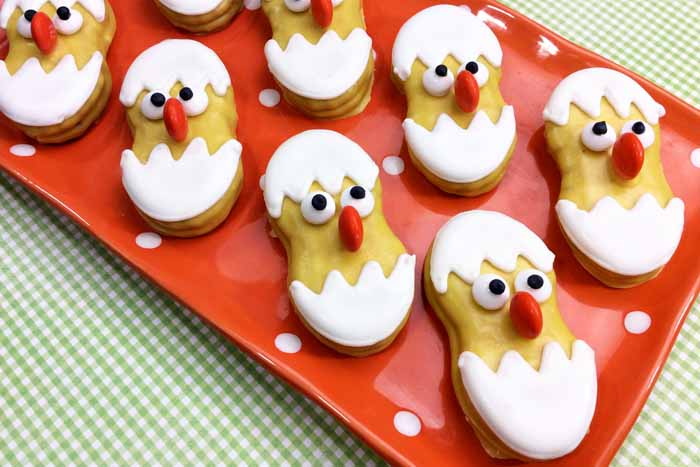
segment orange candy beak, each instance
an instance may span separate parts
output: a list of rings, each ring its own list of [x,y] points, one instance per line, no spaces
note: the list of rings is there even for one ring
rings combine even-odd
[[[625,180],[629,180],[633,179],[638,175],[642,168],[644,163],[644,148],[639,138],[634,133],[626,133],[618,139],[613,148],[612,161],[615,171],[619,177]]]
[[[186,139],[189,130],[187,117],[183,105],[179,100],[173,98],[169,98],[165,105],[163,117],[166,128],[169,134],[175,141],[180,142],[184,141]]]
[[[52,21],[47,14],[40,12],[36,12],[33,17],[31,23],[31,27],[32,37],[40,51],[44,54],[49,54],[54,50],[57,44],[57,33]]]
[[[543,319],[541,309],[538,303],[532,295],[526,292],[518,292],[512,297],[510,305],[510,317],[514,327],[520,336],[529,339],[534,339],[538,337],[542,331],[543,325]]]
[[[330,26],[333,18],[333,5],[332,0],[311,0],[311,8],[313,16],[317,24],[324,29]]]
[[[351,206],[347,206],[343,208],[340,216],[338,225],[340,238],[344,245],[349,251],[354,252],[358,251],[362,245],[363,241],[363,226],[361,218],[357,210]]]
[[[480,96],[480,90],[476,79],[472,73],[466,70],[462,70],[457,76],[455,84],[455,93],[457,102],[459,106],[464,112],[469,113],[474,112],[479,104]]]

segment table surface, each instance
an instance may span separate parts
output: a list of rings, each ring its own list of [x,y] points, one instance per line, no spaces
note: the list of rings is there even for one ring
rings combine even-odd
[[[285,385],[204,324],[200,319],[159,291],[65,217],[6,176],[0,174],[0,464],[105,463],[153,465],[183,463],[287,464],[291,463],[381,465],[383,461],[328,414]],[[597,3],[586,0],[504,0],[507,4],[568,38],[611,59],[648,78],[694,105],[700,105],[700,6],[696,0],[609,0]],[[631,433],[612,463],[616,466],[670,465],[700,466],[700,308],[696,302],[650,398]]]

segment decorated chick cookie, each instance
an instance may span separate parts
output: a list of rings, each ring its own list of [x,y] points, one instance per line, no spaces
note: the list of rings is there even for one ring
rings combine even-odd
[[[366,31],[361,0],[263,0],[262,7],[272,26],[273,36],[265,46],[265,53],[270,71],[281,88],[285,99],[293,106],[312,117],[332,119],[351,116],[363,111],[370,99],[374,73],[374,62],[371,39]]]
[[[102,113],[109,99],[112,83],[106,56],[116,29],[116,20],[110,5],[106,0],[5,0],[0,9],[0,27],[6,30],[9,44],[8,58],[0,62],[0,111],[29,137],[43,143],[60,143],[80,137]]]
[[[220,30],[229,25],[235,16],[241,9],[243,5],[243,0],[154,0],[156,5],[170,22],[177,27],[195,33],[207,33]]]
[[[127,109],[127,118],[134,137],[133,148],[123,152],[121,162],[123,185],[142,217],[155,229],[163,234],[180,237],[191,237],[207,233],[222,223],[229,214],[241,190],[243,178],[243,169],[241,159],[242,146],[236,139],[237,116],[233,90],[227,69],[215,52],[198,42],[190,40],[166,40],[148,49],[138,56],[127,72],[120,95],[121,102]]]
[[[325,344],[342,353],[358,356],[379,352],[392,342],[407,321],[414,296],[415,256],[407,254],[404,246],[388,226],[382,210],[382,198],[378,167],[361,147],[341,134],[325,130],[311,130],[292,137],[278,148],[268,165],[263,184],[265,201],[271,225],[287,250],[289,294],[295,311],[309,330]]]
[[[666,112],[637,82],[617,71],[601,68],[579,70],[562,81],[554,91],[544,112],[546,140],[562,174],[561,190],[556,208],[560,226],[577,259],[594,276],[611,287],[631,287],[654,278],[672,257],[679,243],[684,227],[684,202],[674,195],[665,177],[661,160],[659,120]]]
[[[424,283],[427,299],[448,331],[452,358],[451,370],[454,389],[466,417],[488,454],[497,458],[515,458],[525,461],[541,461],[561,457],[575,450],[588,431],[595,409],[597,397],[597,379],[594,352],[584,341],[576,339],[561,317],[556,300],[556,278],[553,269],[554,255],[536,235],[521,223],[503,214],[489,211],[469,211],[457,215],[440,229],[427,256],[424,272]]]
[[[408,99],[408,115],[403,125],[410,156],[414,164],[430,182],[444,191],[463,196],[476,196],[492,190],[502,179],[514,150],[516,141],[516,125],[513,107],[505,104],[499,89],[501,75],[502,51],[498,40],[492,31],[465,6],[437,5],[421,11],[406,22],[398,33],[393,49],[393,79]]]

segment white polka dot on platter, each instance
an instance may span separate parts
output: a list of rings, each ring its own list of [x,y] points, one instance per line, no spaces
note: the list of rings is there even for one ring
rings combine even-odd
[[[423,427],[418,416],[408,411],[400,411],[395,414],[393,422],[397,431],[407,437],[414,437],[418,435]]]
[[[10,153],[15,156],[20,157],[30,157],[36,155],[36,149],[34,146],[27,144],[19,144],[13,145],[10,149]]]
[[[140,234],[136,238],[136,244],[140,247],[144,249],[155,249],[159,247],[162,243],[162,238],[159,234],[151,232],[145,232]]]
[[[627,331],[632,334],[643,334],[650,328],[651,324],[651,318],[646,312],[638,311],[628,312],[624,319],[624,326]]]
[[[300,351],[302,346],[302,343],[299,337],[294,334],[288,333],[283,333],[278,335],[277,335],[274,342],[277,349],[284,353],[290,354],[294,354]]]
[[[244,0],[244,4],[247,10],[256,10],[261,8],[261,0]]]
[[[385,172],[390,175],[400,175],[405,169],[405,164],[403,160],[399,157],[395,156],[388,156],[382,161],[382,166]]]
[[[274,107],[278,105],[280,101],[280,95],[278,91],[273,89],[265,89],[260,92],[259,97],[259,102],[264,106],[270,108]]]
[[[690,160],[692,165],[697,168],[700,168],[700,148],[698,148],[691,152]]]

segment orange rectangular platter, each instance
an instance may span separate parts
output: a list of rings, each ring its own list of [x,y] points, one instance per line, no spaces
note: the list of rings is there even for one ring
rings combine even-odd
[[[559,173],[544,147],[542,110],[554,86],[569,73],[588,66],[620,67],[575,45],[517,13],[493,2],[466,1],[496,33],[504,50],[502,94],[515,108],[518,121],[518,147],[503,182],[491,193],[472,200],[446,196],[424,180],[410,164],[403,141],[404,99],[390,81],[392,43],[401,25],[416,12],[437,2],[390,0],[364,2],[367,24],[377,55],[376,81],[371,104],[361,116],[336,122],[310,121],[283,103],[271,109],[261,105],[258,97],[261,90],[275,87],[264,60],[263,45],[272,33],[261,11],[243,11],[230,27],[216,34],[196,37],[221,55],[232,76],[240,120],[238,135],[243,147],[245,182],[241,197],[225,225],[206,237],[188,240],[165,239],[160,247],[148,251],[135,244],[136,236],[148,230],[121,187],[120,152],[131,145],[131,136],[117,94],[128,66],[141,51],[167,37],[188,37],[165,22],[151,1],[113,0],[119,26],[108,60],[115,82],[107,113],[83,139],[63,146],[38,146],[34,157],[13,157],[9,147],[30,141],[4,124],[0,130],[0,166],[80,224],[147,277],[194,311],[269,369],[332,413],[387,459],[396,464],[485,466],[499,464],[484,453],[455,400],[450,379],[448,337],[418,288],[411,319],[392,347],[377,356],[359,359],[340,356],[318,343],[291,311],[286,291],[286,259],[283,247],[269,232],[259,180],[275,148],[290,136],[310,128],[329,128],[340,132],[361,144],[380,166],[386,156],[399,155],[406,161],[406,170],[397,177],[381,171],[386,218],[410,251],[418,255],[419,267],[438,228],[455,213],[476,208],[499,210],[528,224],[556,254],[560,307],[573,332],[595,348],[599,375],[598,406],[589,434],[573,454],[548,464],[560,466],[607,465],[630,430],[649,393],[700,286],[700,265],[695,244],[700,237],[700,170],[691,165],[690,152],[700,146],[700,112],[640,77],[636,77],[668,113],[662,121],[664,169],[674,192],[686,202],[686,226],[678,252],[658,278],[632,290],[609,290],[579,267],[559,230],[553,208],[559,189]],[[651,329],[639,336],[627,333],[622,323],[626,312],[642,309],[652,317]],[[402,435],[394,428],[394,415],[404,409],[419,416],[423,428],[415,438]],[[303,346],[297,354],[284,354],[275,347],[275,337],[284,332],[299,335]]]

